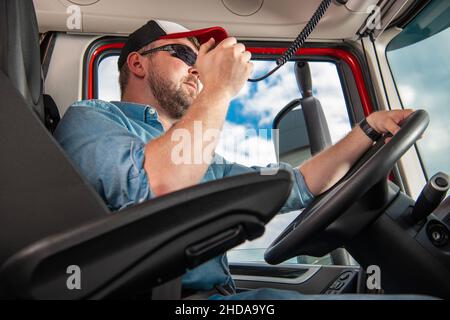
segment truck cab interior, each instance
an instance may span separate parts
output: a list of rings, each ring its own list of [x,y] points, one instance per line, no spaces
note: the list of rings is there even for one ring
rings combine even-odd
[[[263,120],[279,134],[271,148],[276,159],[296,165],[334,143],[371,112],[412,107],[417,110],[403,123],[400,131],[387,144],[382,137],[334,187],[318,197],[305,209],[289,215],[278,213],[289,195],[292,186],[291,175],[282,169],[271,175],[251,173],[200,184],[159,197],[112,214],[102,199],[77,170],[52,135],[61,117],[73,102],[84,99],[113,99],[117,94],[117,70],[108,70],[109,64],[114,66],[127,35],[150,19],[175,21],[191,29],[220,25],[252,51],[256,78],[271,69],[308,23],[323,1],[267,0],[175,1],[131,0],[127,2],[116,0],[0,0],[0,174],[2,178],[0,196],[0,299],[112,299],[122,298],[181,299],[180,278],[185,272],[227,251],[231,272],[239,292],[259,288],[290,289],[305,294],[328,295],[357,294],[391,295],[404,294],[449,299],[450,295],[450,201],[448,196],[450,163],[449,110],[445,103],[449,101],[450,65],[447,58],[450,53],[450,6],[449,2],[411,0],[329,1],[329,7],[301,48],[295,51],[289,62],[260,84],[250,84],[235,105],[230,105],[229,126],[238,125],[245,115],[258,124]],[[68,290],[68,268],[72,264],[81,267],[83,290]],[[245,114],[238,114],[244,102],[254,107]]]

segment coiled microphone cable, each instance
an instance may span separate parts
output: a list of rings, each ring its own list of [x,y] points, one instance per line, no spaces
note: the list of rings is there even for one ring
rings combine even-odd
[[[281,57],[276,60],[277,66],[265,75],[261,77],[254,79],[249,78],[248,81],[251,82],[257,82],[265,79],[271,75],[292,58],[299,48],[303,46],[304,42],[315,28],[328,9],[332,2],[332,0],[323,0],[318,8],[303,30],[302,31],[287,50],[283,54]]]

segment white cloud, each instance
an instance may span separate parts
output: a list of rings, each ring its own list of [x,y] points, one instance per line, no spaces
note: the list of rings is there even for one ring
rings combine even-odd
[[[256,92],[251,93],[249,89],[251,84],[246,83],[246,88],[238,96],[244,107],[243,114],[256,115],[260,117],[259,126],[271,124],[278,111],[294,98],[299,98],[300,95],[292,69],[292,63],[288,63],[272,75],[265,80],[253,84],[251,85],[256,86]],[[273,62],[261,61],[254,61],[255,69],[254,75],[259,76],[263,75],[275,65]]]
[[[265,126],[270,125],[277,114],[285,105],[294,99],[301,97],[297,84],[293,70],[294,62],[289,62],[266,80],[262,81],[256,83],[256,92],[252,93],[250,89],[251,84],[247,83],[237,97],[244,107],[243,114],[251,115],[260,117],[259,126]],[[333,143],[339,140],[351,129],[345,101],[342,90],[339,77],[335,65],[331,63],[321,62],[311,62],[310,65],[314,90],[317,91],[316,97],[321,102],[329,127]],[[260,76],[270,70],[274,64],[273,62],[260,61],[254,61],[256,75]]]
[[[118,56],[111,56],[102,60],[99,66],[98,71],[98,98],[107,101],[120,101],[120,89],[118,80],[119,78],[119,73],[117,65]]]
[[[268,132],[255,130],[249,131],[247,127],[243,125],[236,124],[226,121],[224,125],[219,143],[215,151],[229,161],[239,163],[248,166],[265,166],[270,163],[275,163],[276,159],[274,147],[272,140],[266,139]]]
[[[398,90],[399,90],[403,104],[404,106],[408,106],[413,105],[416,99],[416,94],[414,88],[408,85],[401,85],[403,86],[399,86]]]
[[[418,143],[420,153],[427,172],[430,176],[439,171],[450,172],[450,132],[449,128],[450,116],[448,109],[450,79],[449,75],[450,63],[448,56],[450,49],[450,43],[447,41],[450,35],[450,27],[439,33],[417,43],[392,51],[388,52],[388,58],[404,107],[416,109],[424,109],[429,113],[430,123],[422,138]]]

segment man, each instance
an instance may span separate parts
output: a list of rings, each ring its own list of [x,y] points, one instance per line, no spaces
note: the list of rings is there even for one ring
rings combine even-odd
[[[214,152],[218,137],[212,134],[208,144],[199,146],[195,143],[187,143],[181,153],[192,155],[201,152],[202,161],[174,161],[174,148],[179,147],[179,141],[173,137],[181,132],[193,137],[196,123],[200,122],[204,132],[222,128],[230,101],[241,89],[249,77],[252,70],[251,55],[235,38],[229,37],[223,29],[219,27],[190,31],[177,24],[164,21],[150,21],[131,35],[122,50],[118,63],[120,72],[121,102],[109,102],[94,100],[77,102],[69,108],[56,130],[55,136],[75,164],[99,193],[113,212],[143,201],[203,182],[262,169],[255,167],[250,168],[226,161]],[[285,163],[279,166],[291,172],[294,182],[292,192],[281,212],[292,211],[306,206],[314,197],[330,188],[345,174],[352,165],[373,143],[371,130],[380,133],[397,133],[400,124],[412,111],[375,112],[368,117],[365,126],[357,126],[342,140],[295,169]],[[233,295],[235,288],[229,272],[226,255],[222,255],[186,273],[183,277],[184,294],[203,292],[203,296],[221,299],[255,299],[302,298],[300,294],[288,291],[264,289]]]

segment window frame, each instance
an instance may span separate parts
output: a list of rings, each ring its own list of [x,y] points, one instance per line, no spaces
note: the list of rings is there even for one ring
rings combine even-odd
[[[124,45],[125,37],[110,37],[108,36],[99,38],[90,43],[85,52],[83,59],[82,98],[83,100],[90,99],[96,99],[98,96],[98,72],[99,66],[102,60],[110,56],[119,55],[121,50]]]

